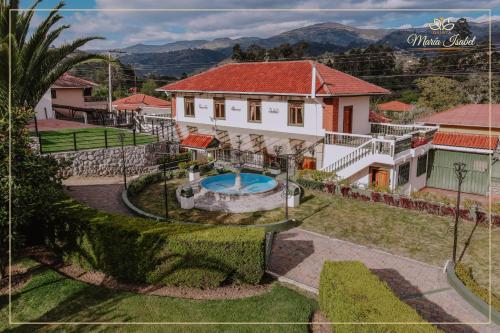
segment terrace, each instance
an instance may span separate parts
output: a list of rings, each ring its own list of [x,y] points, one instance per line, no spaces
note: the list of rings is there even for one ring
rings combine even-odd
[[[370,123],[370,134],[365,135],[361,134],[357,134],[333,132],[325,132],[325,145],[333,145],[353,148],[348,153],[338,160],[324,167],[324,171],[338,172],[352,165],[367,156],[377,156],[381,158],[379,162],[391,164],[401,157],[411,153],[411,150],[430,143],[438,127],[427,126],[407,125],[403,125],[380,123]]]

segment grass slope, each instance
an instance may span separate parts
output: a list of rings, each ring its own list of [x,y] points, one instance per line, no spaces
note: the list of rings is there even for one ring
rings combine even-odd
[[[42,143],[42,152],[74,151],[74,144],[73,133],[76,133],[77,150],[97,148],[105,148],[105,130],[107,134],[108,147],[117,147],[121,145],[117,135],[124,132],[125,136],[124,145],[133,145],[133,134],[129,131],[112,128],[94,127],[96,128],[74,129],[70,129],[55,131],[48,131],[40,132]],[[158,139],[154,136],[136,133],[136,144],[139,145],[154,142]]]
[[[308,322],[310,316],[317,308],[317,302],[294,291],[279,285],[274,286],[268,294],[237,300],[223,300],[203,301],[144,295],[115,291],[86,284],[66,278],[46,267],[36,269],[31,281],[13,295],[13,305],[12,312],[14,321],[59,321],[74,322],[78,321],[137,322]],[[6,295],[2,295],[0,301],[0,331],[19,332],[31,332],[37,329],[44,332],[134,332],[138,331],[157,332],[255,332],[307,332],[307,325],[147,325],[94,325],[29,325],[19,325],[12,327],[7,327],[8,300]]]

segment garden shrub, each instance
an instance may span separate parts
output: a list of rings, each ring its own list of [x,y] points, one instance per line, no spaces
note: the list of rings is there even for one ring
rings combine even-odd
[[[472,268],[461,262],[458,262],[455,266],[455,274],[461,281],[469,290],[489,305],[489,293],[488,289],[479,285],[474,278]],[[500,298],[492,293],[491,302],[492,307],[500,311]]]
[[[102,271],[120,280],[136,282],[145,282],[158,284],[204,288],[216,287],[228,280],[240,283],[258,284],[264,273],[265,232],[263,228],[241,228],[218,226],[188,225],[153,221],[140,218],[108,214],[87,207],[68,199],[60,203],[60,218],[66,220],[69,226],[78,230],[75,236],[60,240],[65,259],[86,269]]]
[[[297,178],[296,181],[297,184],[305,188],[322,191],[324,187],[324,183],[319,181],[311,180],[309,179]]]
[[[335,179],[336,176],[334,172],[329,172],[320,170],[306,169],[302,169],[297,172],[297,178],[301,179],[310,180],[314,181],[321,182],[332,179]]]
[[[334,262],[326,261],[320,274],[319,302],[322,313],[332,322],[422,322],[422,325],[392,325],[388,324],[374,325],[333,325],[332,331],[337,333],[354,332],[358,333],[367,332],[389,332],[394,333],[405,332],[441,332],[421,318],[415,310],[397,298],[387,285],[376,277],[363,263],[354,261]]]

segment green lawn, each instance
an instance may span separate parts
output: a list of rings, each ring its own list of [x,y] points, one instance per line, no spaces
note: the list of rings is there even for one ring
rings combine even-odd
[[[173,179],[168,182],[169,194],[169,216],[174,219],[201,223],[214,224],[238,224],[242,225],[255,224],[266,224],[280,221],[285,218],[284,208],[280,208],[268,211],[261,211],[249,213],[240,213],[236,214],[223,212],[214,212],[195,209],[191,210],[185,210],[181,209],[175,195],[175,190],[178,186],[187,182],[187,179]],[[165,215],[163,196],[163,182],[150,185],[135,197],[131,198],[132,203],[136,206],[147,212],[161,216]],[[291,218],[295,218],[301,220],[313,214],[329,204],[327,196],[320,196],[306,195],[303,199],[299,209],[290,208],[289,213]]]
[[[117,291],[89,285],[67,278],[47,268],[37,268],[31,281],[13,295],[13,321],[60,321],[70,322],[81,321],[130,322],[308,322],[309,318],[318,306],[316,301],[276,283],[270,291],[262,295],[236,300],[222,300],[204,301],[144,295]],[[140,330],[150,332],[255,332],[307,332],[307,325],[150,325],[146,326],[90,325],[73,326],[19,325],[11,328],[8,332],[32,332],[37,329],[46,332],[135,332]],[[6,295],[0,295],[0,331],[7,330],[8,302]]]
[[[364,245],[380,248],[395,254],[415,259],[442,267],[445,261],[451,257],[453,233],[452,218],[446,218],[419,212],[392,207],[379,203],[373,203],[344,198],[308,190],[308,194],[323,198],[327,197],[330,205],[310,217],[305,219],[300,227],[333,237]],[[478,283],[484,287],[488,287],[488,267],[489,235],[487,226],[478,226],[472,237],[471,244],[464,257],[464,262],[472,267],[474,276]],[[492,276],[492,291],[500,296],[500,229],[494,228],[492,234],[493,271]],[[461,222],[459,229],[460,239],[459,254],[474,225],[470,222]]]
[[[96,128],[74,129],[70,129],[55,131],[48,131],[40,132],[42,147],[42,152],[74,151],[74,140],[73,133],[76,133],[77,150],[97,148],[101,148],[105,147],[106,140],[105,137],[105,131],[107,136],[108,147],[117,147],[121,145],[118,136],[119,133],[125,133],[124,145],[134,145],[133,133],[130,131],[113,128],[95,127]],[[136,144],[139,145],[154,142],[157,140],[156,136],[136,133]]]

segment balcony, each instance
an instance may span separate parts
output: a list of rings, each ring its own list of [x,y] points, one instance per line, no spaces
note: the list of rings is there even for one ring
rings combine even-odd
[[[413,149],[431,142],[433,137],[437,130],[437,127],[428,126],[406,125],[401,125],[381,123],[371,123],[371,131],[368,135],[330,132],[325,133],[325,144],[329,144],[353,147],[367,146],[367,142],[371,142],[371,149],[373,153],[389,155],[393,157],[403,152]]]

